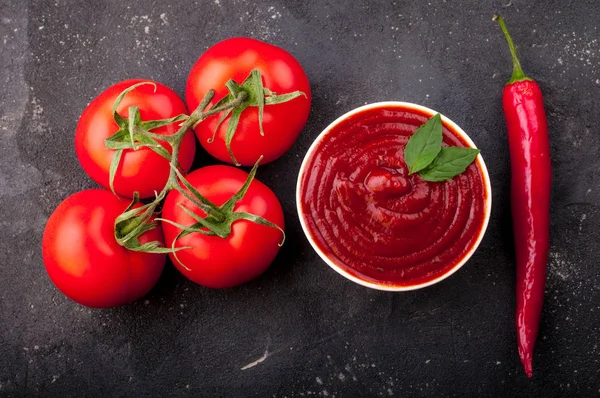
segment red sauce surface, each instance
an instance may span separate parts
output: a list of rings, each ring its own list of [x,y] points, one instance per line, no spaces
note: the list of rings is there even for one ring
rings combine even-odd
[[[354,115],[335,126],[317,145],[307,163],[301,182],[300,194],[303,218],[311,236],[324,253],[337,265],[360,279],[380,284],[399,286],[410,286],[430,281],[444,274],[457,265],[475,243],[484,224],[486,192],[483,174],[477,161],[470,165],[464,173],[444,182],[427,182],[415,174],[409,176],[404,159],[404,148],[410,136],[432,116],[411,108],[386,105],[385,107],[366,110]],[[469,146],[445,123],[443,129],[443,145],[456,146]]]

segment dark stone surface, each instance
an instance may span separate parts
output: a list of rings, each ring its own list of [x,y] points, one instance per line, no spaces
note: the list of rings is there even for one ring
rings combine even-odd
[[[600,11],[598,1],[434,1],[207,1],[3,1],[0,7],[0,199],[0,396],[289,396],[515,396],[594,396],[599,394],[600,287],[598,257],[600,187],[598,116],[600,112]],[[259,170],[259,178],[273,189],[282,201],[287,219],[288,241],[272,267],[259,279],[233,290],[211,290],[192,284],[169,265],[156,288],[146,298],[125,307],[109,310],[89,310],[68,300],[52,285],[43,267],[40,245],[45,220],[67,195],[95,185],[78,165],[73,146],[74,129],[83,107],[105,87],[125,78],[144,77],[161,81],[182,95],[188,71],[198,56],[214,42],[235,35],[252,36],[285,47],[301,61],[311,81],[315,101],[309,123],[289,154]],[[294,188],[301,160],[310,143],[329,122],[358,105],[383,100],[409,100],[437,109],[463,127],[482,150],[492,178],[494,207],[488,231],[477,253],[461,271],[436,286],[410,293],[393,294],[366,289],[342,278],[320,261],[302,234],[295,211]],[[550,128],[554,174],[551,251],[546,298],[532,381],[524,376],[517,356],[514,323],[514,271],[509,212],[509,161],[500,94],[512,68],[504,39],[490,16],[499,9],[506,16],[526,71],[538,80],[545,94]],[[199,153],[198,165],[212,163],[206,154]],[[266,355],[255,367],[241,369]]]

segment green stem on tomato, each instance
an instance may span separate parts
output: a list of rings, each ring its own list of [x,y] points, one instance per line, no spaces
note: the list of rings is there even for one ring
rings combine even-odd
[[[148,147],[169,161],[170,171],[166,184],[153,201],[142,206],[133,208],[140,201],[137,192],[129,207],[115,220],[115,238],[119,244],[131,250],[152,253],[174,253],[185,248],[163,247],[158,241],[141,244],[138,238],[145,232],[157,226],[152,217],[156,210],[169,191],[174,190],[179,192],[206,215],[203,219],[189,209],[183,208],[196,221],[193,225],[184,227],[177,239],[191,233],[200,231],[205,234],[225,238],[231,233],[233,222],[243,219],[280,230],[285,238],[283,230],[278,226],[259,216],[234,210],[235,203],[243,197],[253,179],[262,156],[258,159],[241,189],[223,205],[218,206],[206,198],[186,180],[178,162],[179,149],[184,138],[189,131],[208,117],[224,111],[229,114],[232,109],[244,109],[249,106],[264,106],[269,98],[271,104],[285,102],[303,93],[296,92],[280,96],[270,94],[266,99],[261,87],[261,99],[256,99],[242,86],[236,87],[235,82],[229,81],[230,94],[206,110],[216,94],[210,89],[198,106],[189,116],[181,115],[168,119],[149,121],[142,121],[136,107],[130,107],[130,121],[117,114],[116,109],[126,93],[138,86],[130,87],[119,96],[113,108],[114,120],[121,129],[104,141],[107,148],[118,150],[115,156],[119,156],[113,163],[118,165],[121,150]],[[170,135],[161,135],[150,132],[154,128],[172,123],[181,123],[177,131]],[[162,147],[161,141],[171,145],[171,153]]]
[[[185,189],[181,187],[177,177],[176,169],[178,154],[181,142],[187,133],[193,126],[210,116],[220,112],[240,105],[247,98],[247,93],[241,91],[234,100],[221,106],[213,108],[207,111],[204,110],[212,100],[214,96],[215,92],[211,89],[205,96],[199,105],[185,122],[181,126],[176,133],[166,139],[172,147],[171,160],[171,169],[167,183],[163,189],[163,191],[174,189],[179,191],[185,195]],[[217,206],[209,202],[204,204],[211,209],[206,213],[211,215],[217,220],[224,220],[225,216],[221,212]]]
[[[193,126],[210,116],[220,112],[240,105],[247,97],[247,93],[241,92],[231,101],[204,111],[214,97],[215,92],[211,89],[205,96],[199,105],[190,116],[185,119],[177,131],[171,135],[158,135],[139,128],[135,129],[136,133],[155,139],[159,139],[166,142],[171,146],[170,163],[170,172],[167,182],[160,193],[156,193],[155,199],[141,208],[136,212],[130,208],[115,221],[116,238],[118,243],[133,250],[140,246],[136,239],[143,228],[140,224],[149,224],[150,216],[166,196],[170,190],[177,190],[183,194],[217,222],[224,222],[228,216],[222,212],[219,207],[207,200],[200,202],[191,196],[180,183],[181,174],[177,172],[179,166],[178,159],[179,150],[184,137]],[[154,252],[164,252],[165,248],[157,248]],[[139,202],[138,198],[134,196],[133,204]],[[133,131],[136,126],[129,128]],[[128,215],[125,214],[132,211],[134,212]]]
[[[142,221],[141,216],[133,218],[131,218],[125,226],[121,227],[119,231],[122,236],[125,236],[131,232],[137,227],[139,226]]]
[[[510,84],[521,81],[534,80],[524,74],[519,60],[517,54],[516,49],[507,28],[503,18],[500,15],[496,14],[493,16],[493,20],[498,22],[503,32],[508,44],[511,54],[513,65],[513,72],[511,78],[507,84]]]

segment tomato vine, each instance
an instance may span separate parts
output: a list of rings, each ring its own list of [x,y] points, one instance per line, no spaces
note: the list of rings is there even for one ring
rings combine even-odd
[[[229,146],[240,116],[245,109],[253,106],[259,109],[259,125],[262,133],[262,111],[265,106],[286,102],[305,94],[299,91],[277,95],[263,85],[259,70],[253,70],[241,85],[231,79],[226,85],[230,93],[210,108],[206,109],[216,93],[211,89],[207,92],[197,108],[189,116],[183,114],[167,119],[143,121],[136,106],[129,106],[127,119],[117,113],[117,108],[127,93],[144,84],[155,84],[150,82],[143,82],[130,86],[119,95],[113,106],[113,117],[120,130],[105,140],[105,147],[115,150],[110,168],[110,186],[114,193],[113,181],[124,151],[148,147],[170,162],[170,173],[166,184],[160,192],[156,192],[154,200],[139,207],[135,207],[139,202],[139,196],[136,192],[130,206],[115,219],[114,230],[116,241],[122,246],[134,251],[153,253],[174,253],[187,247],[174,248],[176,240],[191,233],[196,233],[227,238],[231,232],[232,224],[238,220],[245,220],[278,229],[283,236],[280,246],[285,241],[285,233],[279,226],[259,216],[245,212],[238,212],[234,210],[236,204],[245,194],[253,180],[262,157],[255,163],[244,184],[227,202],[219,207],[206,198],[187,181],[177,161],[180,144],[188,131],[209,117],[221,113],[219,125],[230,117],[227,129],[228,149],[233,161],[237,164]],[[190,226],[181,225],[165,219],[155,218],[159,206],[170,190],[176,190],[205,213],[206,217],[201,217],[185,207],[179,206],[196,221]],[[140,243],[139,239],[141,235],[157,226],[158,221],[169,223],[182,230],[169,248],[165,247],[158,241]],[[173,135],[159,135],[151,130],[172,123],[181,123],[179,128]],[[171,152],[164,148],[161,141],[171,146]]]

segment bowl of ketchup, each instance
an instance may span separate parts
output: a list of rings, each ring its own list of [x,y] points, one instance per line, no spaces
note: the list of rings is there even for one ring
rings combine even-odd
[[[309,149],[301,166],[297,184],[297,208],[302,227],[312,247],[329,266],[345,277],[364,286],[381,290],[396,291],[412,290],[432,285],[450,276],[465,264],[481,242],[489,220],[491,208],[491,189],[488,172],[481,155],[461,174],[443,182],[427,182],[416,173],[409,175],[404,158],[404,149],[408,140],[417,129],[437,112],[416,104],[401,102],[379,102],[354,109],[335,120],[319,135]],[[463,129],[442,115],[443,145],[469,147],[476,147]]]

